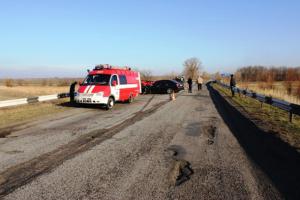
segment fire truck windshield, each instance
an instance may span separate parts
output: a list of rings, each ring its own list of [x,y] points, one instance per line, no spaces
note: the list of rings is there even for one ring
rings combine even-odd
[[[88,75],[85,80],[84,79],[83,85],[109,85],[109,82],[111,75],[107,74],[97,74],[95,75]]]

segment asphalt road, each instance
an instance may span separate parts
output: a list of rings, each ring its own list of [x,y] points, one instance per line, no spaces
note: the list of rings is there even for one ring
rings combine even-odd
[[[276,188],[266,173],[249,158],[235,136],[227,126],[218,112],[206,88],[200,92],[195,91],[191,94],[184,92],[178,95],[175,101],[169,101],[169,97],[165,95],[150,95],[140,96],[133,104],[118,104],[112,111],[106,111],[95,108],[78,108],[34,122],[13,128],[8,138],[0,138],[0,198],[7,199],[26,199],[30,200],[39,199],[273,199],[283,199],[282,195]]]

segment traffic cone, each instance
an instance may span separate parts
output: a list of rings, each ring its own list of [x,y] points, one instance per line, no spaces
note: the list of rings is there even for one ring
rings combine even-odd
[[[172,100],[172,101],[176,99],[175,96],[175,94],[173,90],[170,94],[170,100]]]

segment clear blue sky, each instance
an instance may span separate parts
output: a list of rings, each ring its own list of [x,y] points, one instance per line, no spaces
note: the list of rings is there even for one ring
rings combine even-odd
[[[286,0],[218,0],[121,0],[93,0],[39,0],[35,1],[23,0],[0,0],[0,77],[17,76],[33,77],[46,76],[83,76],[87,67],[100,63],[108,63],[116,65],[128,65],[143,69],[150,69],[156,74],[168,73],[174,71],[179,73],[182,69],[182,64],[185,59],[191,57],[197,57],[202,60],[205,70],[209,72],[230,72],[241,66],[258,64],[265,65],[279,65],[300,66],[300,1]]]

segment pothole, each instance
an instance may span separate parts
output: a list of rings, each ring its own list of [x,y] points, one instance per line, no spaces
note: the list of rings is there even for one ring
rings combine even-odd
[[[174,186],[178,186],[190,179],[190,176],[194,173],[192,167],[191,169],[191,164],[187,161],[183,159],[179,159],[178,157],[181,157],[180,152],[177,151],[175,147],[181,147],[178,149],[183,149],[182,147],[175,145],[173,145],[167,149],[171,158],[171,164],[170,171],[168,176],[169,182],[170,180],[170,185]]]
[[[173,167],[170,172],[169,176],[171,184],[175,186],[178,186],[183,183],[190,179],[190,177],[193,173],[193,171],[189,162],[185,160],[175,160],[173,166]]]
[[[203,127],[203,131],[208,138],[208,145],[210,145],[214,144],[214,142],[216,135],[217,127],[212,125],[208,125],[210,126],[205,126]]]
[[[180,159],[182,157],[186,154],[186,151],[182,146],[178,145],[172,145],[167,148],[168,156],[168,157],[172,157],[174,159]]]

